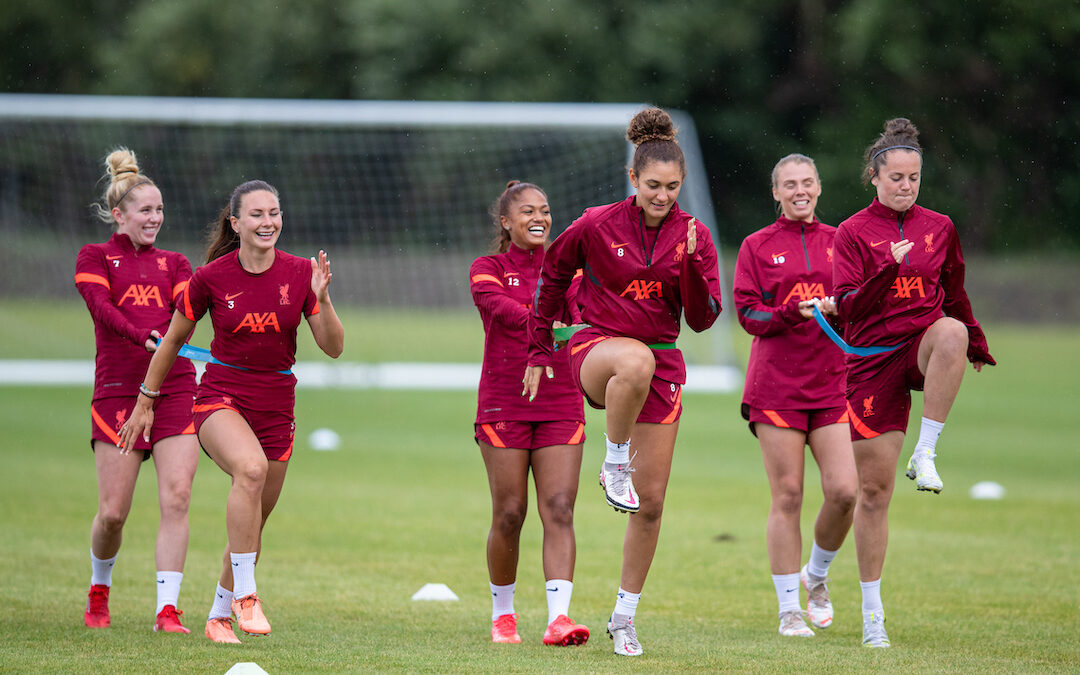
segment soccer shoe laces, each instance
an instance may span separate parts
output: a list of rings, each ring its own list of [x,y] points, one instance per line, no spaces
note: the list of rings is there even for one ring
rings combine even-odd
[[[637,470],[630,465],[636,456],[636,450],[623,469],[617,470],[612,472],[612,488],[616,493],[620,495],[627,491],[626,485],[628,480],[632,477],[629,475]]]

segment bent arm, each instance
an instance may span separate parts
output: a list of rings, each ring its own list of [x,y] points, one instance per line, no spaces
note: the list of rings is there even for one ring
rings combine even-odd
[[[696,246],[691,253],[689,245],[683,258],[679,278],[681,300],[687,325],[696,332],[701,332],[712,326],[722,311],[717,254],[708,229],[702,226],[699,231],[696,227]]]

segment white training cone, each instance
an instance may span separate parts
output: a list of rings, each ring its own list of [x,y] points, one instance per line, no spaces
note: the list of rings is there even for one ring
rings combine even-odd
[[[311,448],[317,451],[336,451],[340,446],[341,440],[339,434],[328,428],[317,428],[309,436],[308,441]]]
[[[440,583],[427,583],[411,596],[413,601],[457,601],[459,598],[446,584]]]
[[[240,662],[233,665],[224,675],[268,675],[268,673],[257,664],[253,662]]]
[[[1000,484],[993,481],[981,481],[972,486],[969,492],[970,497],[974,499],[985,500],[999,500],[1003,498],[1005,494],[1005,488]]]

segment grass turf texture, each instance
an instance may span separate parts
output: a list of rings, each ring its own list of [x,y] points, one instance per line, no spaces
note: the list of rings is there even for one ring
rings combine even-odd
[[[586,646],[562,650],[539,645],[547,617],[540,560],[540,525],[533,508],[524,528],[516,603],[524,645],[489,643],[490,609],[484,554],[490,507],[483,465],[471,437],[474,397],[458,392],[298,391],[298,444],[281,501],[267,526],[257,580],[275,631],[269,638],[244,637],[242,646],[213,645],[200,635],[220,565],[228,478],[202,456],[191,503],[191,542],[180,601],[190,636],[153,634],[153,545],[158,518],[152,465],[145,464],[114,576],[111,629],[90,631],[80,621],[89,577],[88,533],[97,498],[87,431],[90,388],[0,388],[0,422],[5,430],[2,460],[0,587],[0,671],[223,672],[236,662],[253,661],[272,672],[414,671],[467,672],[740,670],[1037,671],[1080,670],[1076,638],[1080,631],[1075,561],[1080,555],[1080,456],[1073,394],[1080,371],[1074,328],[987,328],[999,367],[968,376],[940,444],[939,466],[946,488],[940,497],[919,492],[898,472],[883,590],[892,650],[862,650],[859,595],[853,540],[849,537],[831,571],[836,624],[810,640],[780,639],[764,543],[769,494],[756,443],[738,414],[738,395],[687,395],[660,543],[636,622],[646,651],[642,658],[615,661],[603,625],[614,601],[625,518],[605,506],[594,476],[601,459],[602,417],[591,412],[577,512],[578,555],[572,616],[594,632]],[[426,582],[446,582],[462,599],[456,603],[414,603],[408,598]],[[305,443],[308,432],[323,425],[337,430],[344,441],[338,453],[312,452]],[[806,548],[820,499],[817,472],[809,461],[803,526]],[[979,480],[997,480],[1009,491],[1001,502],[972,501],[966,490]],[[479,358],[464,339],[448,338],[446,361]],[[88,340],[85,334],[60,340],[81,351]],[[5,357],[16,329],[3,321]],[[371,319],[348,318],[355,337]],[[47,328],[56,318],[42,313],[38,327]],[[901,464],[915,441],[910,435]]]

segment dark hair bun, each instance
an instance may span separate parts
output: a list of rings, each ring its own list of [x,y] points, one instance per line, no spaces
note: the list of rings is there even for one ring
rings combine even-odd
[[[652,141],[675,141],[677,131],[669,114],[660,108],[652,107],[637,113],[631,121],[627,130],[627,139],[636,146]]]
[[[509,189],[514,186],[521,183],[521,181],[519,180],[514,179],[507,182],[505,189]]]
[[[918,138],[919,132],[913,123],[908,118],[895,118],[885,122],[884,129],[884,136],[890,137],[897,136],[912,139],[914,142]]]

